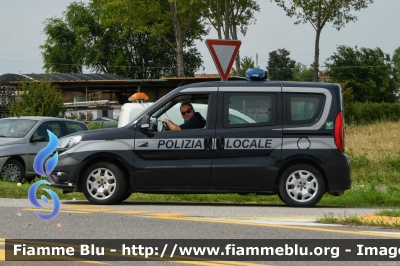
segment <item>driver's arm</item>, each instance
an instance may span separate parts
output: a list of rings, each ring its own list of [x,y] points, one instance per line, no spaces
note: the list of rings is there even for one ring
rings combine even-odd
[[[171,131],[175,131],[180,130],[182,129],[177,125],[168,119],[163,119],[162,122],[165,122],[168,126]]]

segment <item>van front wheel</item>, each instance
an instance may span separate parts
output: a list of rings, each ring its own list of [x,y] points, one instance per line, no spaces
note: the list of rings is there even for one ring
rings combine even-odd
[[[280,179],[279,184],[279,194],[281,199],[288,205],[294,207],[312,207],[316,205],[320,200],[325,192],[325,184],[321,174],[318,170],[311,166],[307,164],[298,164],[292,166],[285,170]]]
[[[126,191],[126,180],[124,176],[123,171],[116,165],[112,163],[108,162],[98,162],[88,167],[83,176],[82,181],[82,190],[85,196],[91,203],[103,205],[114,204],[120,202]]]

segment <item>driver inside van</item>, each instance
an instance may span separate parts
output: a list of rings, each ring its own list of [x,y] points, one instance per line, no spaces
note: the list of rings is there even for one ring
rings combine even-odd
[[[184,120],[184,123],[180,125],[177,125],[168,119],[163,119],[162,122],[165,122],[171,131],[184,130],[189,129],[193,129],[204,128],[206,124],[206,122],[199,112],[195,112],[192,105],[187,102],[185,102],[181,104],[180,109],[181,114]]]

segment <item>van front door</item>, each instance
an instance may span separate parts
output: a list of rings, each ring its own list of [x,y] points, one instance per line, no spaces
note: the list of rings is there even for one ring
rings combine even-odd
[[[219,108],[217,112],[216,143],[212,167],[212,173],[210,185],[216,189],[221,189],[251,191],[272,191],[281,156],[282,129],[281,100],[281,87],[270,83],[268,84],[262,84],[267,87],[220,87],[219,91]]]
[[[217,99],[217,87],[214,92],[203,94],[192,94],[185,97],[181,95],[170,100],[179,107],[182,102],[181,98],[190,100],[194,107],[194,111],[201,113],[206,120],[206,124],[205,128],[192,129],[173,131],[161,131],[159,126],[157,131],[137,129],[135,137],[135,186],[144,190],[147,188],[151,190],[157,190],[161,189],[165,191],[169,190],[192,189],[204,189],[208,186],[210,178],[212,157],[213,156],[212,143],[215,133],[215,116]],[[176,110],[179,114],[175,117],[169,116],[170,120],[179,126],[184,122],[181,114],[179,108],[171,108],[169,112]],[[207,108],[200,108],[201,104],[208,105]]]

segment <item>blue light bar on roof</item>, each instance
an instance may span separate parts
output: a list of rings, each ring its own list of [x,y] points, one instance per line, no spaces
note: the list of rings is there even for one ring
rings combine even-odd
[[[265,71],[263,69],[255,68],[251,68],[246,71],[246,78],[250,80],[261,80],[265,79]]]

